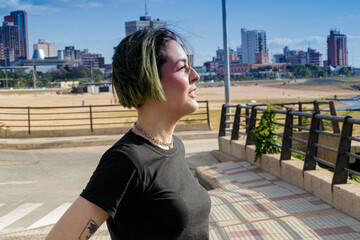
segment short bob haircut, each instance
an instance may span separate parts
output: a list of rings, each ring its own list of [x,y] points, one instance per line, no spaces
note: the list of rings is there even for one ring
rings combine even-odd
[[[119,103],[123,106],[129,108],[139,108],[146,100],[151,99],[162,101],[166,101],[161,82],[161,68],[167,61],[166,50],[171,40],[179,41],[188,56],[189,52],[186,42],[181,36],[170,30],[165,28],[159,28],[157,29],[146,29],[138,31],[124,38],[116,48],[113,58],[113,62],[112,83],[118,97]]]

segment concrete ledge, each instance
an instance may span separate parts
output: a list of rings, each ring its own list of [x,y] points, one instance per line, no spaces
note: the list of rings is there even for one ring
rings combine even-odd
[[[304,162],[298,159],[292,157],[291,160],[284,160],[280,162],[280,154],[271,154],[263,155],[258,160],[254,162],[255,146],[245,146],[245,141],[231,141],[229,136],[219,138],[219,147],[220,151],[236,159],[243,159],[250,163],[279,178],[286,182],[313,194],[320,199],[339,210],[359,220],[360,220],[360,184],[349,180],[347,184],[336,185],[332,185],[333,173],[325,169],[319,167],[315,170],[302,171]]]
[[[333,188],[333,199],[334,207],[355,218],[359,220],[360,218],[360,197],[359,184],[355,182],[350,180],[347,184],[342,184],[334,185]]]
[[[218,150],[216,150],[211,152],[213,156],[221,162],[223,162],[234,161],[238,159],[238,158],[235,157],[226,153],[224,153]]]
[[[332,184],[331,186],[332,178],[332,173],[327,170],[318,167],[316,170],[312,170],[304,171],[304,190],[313,194],[322,200],[333,206],[333,201]]]
[[[200,184],[206,188],[208,190],[216,189],[221,187],[221,186],[214,176],[208,171],[211,171],[211,168],[208,166],[200,166],[196,168],[195,175],[198,179]]]
[[[22,150],[37,149],[60,148],[74,147],[95,146],[110,146],[120,139],[123,134],[119,134],[117,135],[108,135],[86,136],[62,137],[33,138],[12,138],[0,139],[0,149],[11,149]],[[203,139],[216,138],[218,135],[217,131],[202,130],[200,131],[178,131],[173,133],[182,140]],[[127,131],[130,129],[128,127]]]
[[[0,138],[33,138],[56,137],[63,137],[84,136],[110,135],[115,135],[124,134],[131,128],[130,126],[126,127],[116,127],[100,128],[94,127],[92,132],[89,125],[89,128],[77,129],[63,129],[41,130],[33,130],[29,135],[28,131],[0,131]],[[180,124],[176,126],[175,132],[184,131],[208,131],[212,128],[206,123],[200,123],[198,124]]]
[[[281,163],[281,173],[280,178],[286,182],[298,187],[304,189],[303,167],[304,162],[294,158],[290,159],[292,160],[283,160]],[[279,158],[280,159],[280,155]],[[280,160],[279,161],[280,164]]]

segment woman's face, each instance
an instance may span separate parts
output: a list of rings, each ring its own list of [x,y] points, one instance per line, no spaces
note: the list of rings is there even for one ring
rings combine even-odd
[[[189,66],[188,58],[183,49],[175,40],[171,40],[166,50],[167,61],[161,68],[161,82],[165,93],[166,103],[168,107],[168,111],[172,111],[179,114],[181,117],[185,115],[193,112],[198,109],[198,104],[196,100],[195,90],[196,90],[195,82],[197,82],[200,78],[196,71]]]

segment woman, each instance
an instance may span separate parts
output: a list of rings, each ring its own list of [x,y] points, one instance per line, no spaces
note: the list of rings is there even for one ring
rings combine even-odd
[[[111,239],[208,239],[208,220],[210,208],[210,200],[206,191],[192,175],[184,158],[184,147],[182,143],[173,133],[176,125],[180,118],[198,109],[195,92],[195,82],[199,80],[199,75],[191,67],[186,53],[177,40],[181,40],[182,45],[186,46],[179,36],[167,29],[162,28],[154,30],[141,30],[125,38],[118,46],[113,58],[113,82],[120,104],[128,108],[135,107],[138,112],[138,118],[133,128],[103,155],[98,166],[85,189],[74,203],[54,227],[50,233],[47,239],[88,239],[106,219]]]

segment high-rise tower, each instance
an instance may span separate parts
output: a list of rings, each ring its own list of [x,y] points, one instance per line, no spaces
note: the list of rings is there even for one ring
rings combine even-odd
[[[133,21],[125,22],[125,28],[126,36],[127,36],[139,30],[145,29],[148,28],[162,28],[162,27],[166,28],[166,21],[160,21],[160,19],[152,19],[151,16],[148,16],[147,6],[145,0],[145,16],[141,16],[139,20],[140,21]]]
[[[29,55],[28,33],[28,31],[27,13],[26,12],[22,10],[18,10],[18,11],[11,12],[10,16],[5,16],[4,18],[5,22],[12,23],[16,26],[18,26],[19,32],[20,55],[19,57],[24,59],[28,59]]]
[[[259,56],[261,61],[262,58],[266,58],[265,54],[268,54],[267,46],[266,41],[266,32],[262,30],[253,30],[249,31],[245,28],[241,29],[242,53],[242,63],[245,64],[254,64],[259,62]],[[257,58],[256,54],[258,54]]]
[[[346,35],[340,34],[340,32],[335,30],[331,30],[329,35],[327,39],[327,43],[328,63],[327,61],[328,66],[334,66],[332,67],[341,66],[346,66],[348,65],[347,52],[347,39]]]

